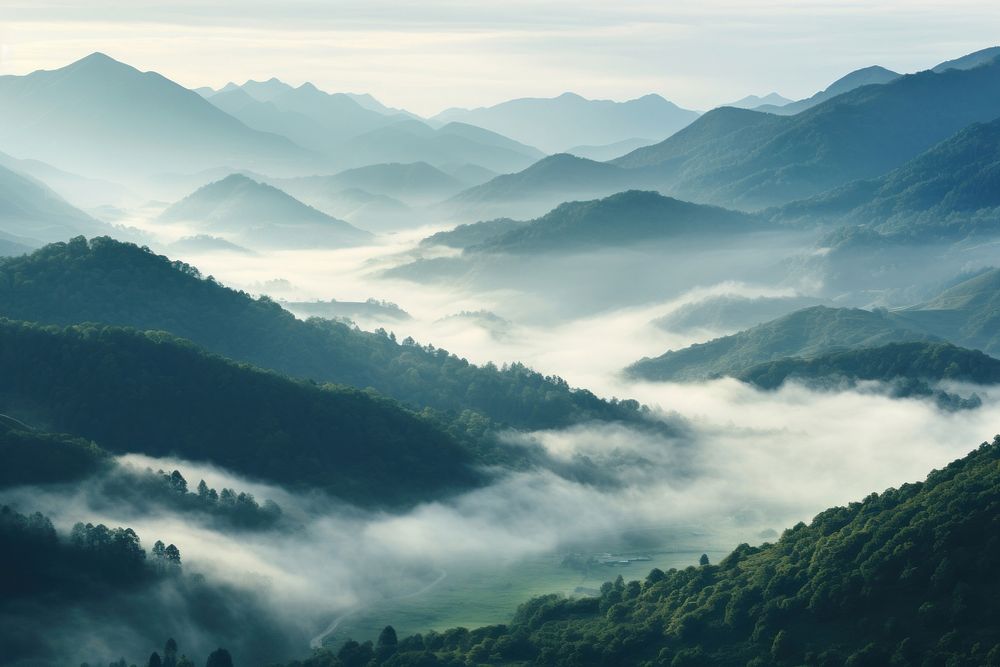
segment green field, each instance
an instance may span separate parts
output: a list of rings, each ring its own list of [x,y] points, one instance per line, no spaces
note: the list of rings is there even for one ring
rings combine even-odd
[[[651,559],[623,565],[593,565],[585,571],[563,565],[565,554],[554,554],[505,563],[446,569],[444,579],[418,594],[375,603],[346,614],[333,632],[324,639],[325,646],[335,647],[350,639],[361,641],[375,638],[385,625],[392,625],[401,636],[462,626],[468,628],[508,622],[518,605],[534,596],[552,593],[571,595],[588,594],[577,589],[597,590],[603,582],[614,579],[620,574],[627,580],[643,579],[654,566],[664,570],[696,565],[701,554],[706,552],[714,562],[729,553],[716,549],[696,549],[670,550],[660,549],[626,552],[631,555],[642,555]]]

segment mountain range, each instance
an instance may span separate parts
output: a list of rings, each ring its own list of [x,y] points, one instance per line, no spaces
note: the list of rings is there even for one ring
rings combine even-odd
[[[203,97],[153,72],[144,73],[98,52],[60,69],[0,77],[0,144],[6,152],[44,161],[55,166],[91,176],[132,181],[140,176],[169,171],[192,171],[230,164],[279,171],[313,165],[315,155],[284,137],[254,130],[208,103]]]
[[[994,62],[966,70],[928,71],[902,77],[885,84],[859,87],[790,117],[729,108],[715,109],[660,144],[640,149],[611,162],[627,169],[650,168],[658,172],[662,190],[683,198],[740,208],[760,208],[805,198],[856,180],[880,176],[975,122],[988,122],[1000,115],[1000,63]]]
[[[526,98],[511,100],[494,106],[471,109],[449,109],[432,118],[435,123],[461,122],[489,129],[551,153],[564,152],[579,145],[607,145],[637,138],[647,138],[654,141],[664,139],[698,118],[698,112],[683,109],[657,95],[652,94],[624,102],[605,100],[590,100],[573,93],[565,93],[555,98]]]

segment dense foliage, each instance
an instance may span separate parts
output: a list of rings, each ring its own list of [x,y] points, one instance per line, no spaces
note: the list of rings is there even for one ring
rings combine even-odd
[[[812,357],[840,350],[872,347],[894,342],[926,341],[935,338],[914,324],[886,311],[870,311],[859,309],[817,306],[800,310],[741,332],[664,354],[659,357],[643,359],[626,369],[631,376],[649,380],[692,380],[729,375],[737,375],[756,365],[789,357]]]
[[[0,320],[0,407],[33,425],[83,436],[114,452],[134,452],[157,456],[174,455],[211,462],[238,472],[286,484],[319,487],[349,500],[366,503],[394,503],[421,499],[476,483],[478,476],[470,470],[471,455],[433,422],[407,411],[393,401],[352,389],[292,380],[205,354],[193,345],[166,334],[90,325],[59,329]]]
[[[0,424],[0,488],[17,485],[61,483],[77,481],[114,466],[109,454],[90,441],[68,435],[31,431],[15,426]]]
[[[930,301],[899,312],[902,318],[937,335],[964,346],[982,350],[991,354],[1000,353],[1000,269],[992,269],[980,273],[947,289]]]
[[[890,382],[902,378],[936,381],[949,380],[988,385],[1000,382],[1000,361],[977,351],[962,348],[946,343],[911,342],[907,343],[892,343],[884,346],[836,352],[812,358],[787,358],[754,366],[738,374],[738,378],[765,388],[776,388],[789,379],[842,378]]]
[[[998,234],[997,214],[1000,209],[1000,119],[973,124],[889,173],[876,179],[856,182],[807,200],[784,206],[774,213],[779,219],[813,221],[827,219],[845,223],[861,224],[883,235],[891,235],[895,241],[931,241],[968,236],[972,232],[989,235]]]
[[[523,604],[509,624],[469,630],[462,628],[375,644],[348,643],[338,655],[324,652],[292,665],[299,667],[343,667],[368,664],[395,665],[636,665],[754,667],[768,665],[848,667],[895,665],[946,666],[1000,665],[1000,642],[994,622],[1000,612],[1000,582],[993,574],[1000,565],[1000,437],[920,482],[868,496],[863,501],[823,511],[808,525],[801,523],[786,531],[777,543],[753,547],[743,544],[717,565],[704,564],[666,572],[655,569],[643,580],[606,582],[599,597],[567,599],[551,594]]]
[[[562,378],[544,376],[518,363],[501,369],[489,364],[478,367],[439,348],[399,343],[390,334],[364,333],[345,324],[323,320],[300,321],[267,298],[256,299],[221,286],[210,277],[204,280],[194,268],[110,238],[78,239],[50,245],[29,256],[0,260],[0,315],[22,320],[63,325],[94,322],[165,331],[191,340],[212,352],[297,377],[373,389],[416,407],[456,413],[472,409],[503,425],[530,429],[560,427],[587,420],[641,420],[641,409],[634,401],[608,402],[584,390],[571,389]]]
[[[183,569],[181,549],[157,540],[147,553],[135,531],[128,528],[78,522],[68,535],[57,533],[49,519],[40,513],[24,515],[7,506],[0,506],[0,660],[5,664],[79,664],[85,660],[102,659],[107,665],[105,651],[109,641],[127,655],[132,655],[168,628],[191,624],[220,641],[241,646],[244,661],[274,658],[293,649],[288,630],[251,593],[208,582],[204,576],[187,574]],[[193,667],[192,662],[168,647],[159,666]],[[208,654],[210,642],[199,635],[201,650]],[[87,621],[99,618],[104,623],[96,628]],[[122,660],[111,664],[117,666],[130,664]]]

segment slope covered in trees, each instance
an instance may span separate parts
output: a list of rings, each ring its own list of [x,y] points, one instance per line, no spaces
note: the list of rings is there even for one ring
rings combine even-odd
[[[545,428],[563,426],[587,420],[639,420],[640,408],[633,402],[607,402],[587,391],[572,389],[559,377],[546,377],[518,364],[501,370],[491,365],[476,366],[441,349],[397,342],[387,334],[362,332],[342,323],[319,320],[301,322],[268,298],[255,299],[202,277],[195,269],[135,246],[106,238],[75,239],[68,243],[52,244],[29,256],[0,260],[0,315],[15,319],[63,325],[92,321],[166,332],[194,341],[211,352],[297,377],[376,390],[412,406],[450,412],[477,411],[497,422],[519,428]]]
[[[89,438],[116,453],[135,452],[155,456],[177,455],[279,483],[323,489],[346,500],[366,504],[390,504],[420,500],[475,484],[478,478],[468,467],[472,456],[433,422],[406,411],[393,401],[352,389],[299,382],[208,355],[168,334],[89,325],[58,329],[0,320],[0,410],[31,423]]]
[[[897,312],[898,317],[963,346],[981,350],[994,355],[1000,354],[1000,269],[990,269],[949,288],[930,301]]]
[[[760,220],[747,214],[682,201],[647,191],[630,190],[597,200],[562,204],[545,215],[527,224],[513,226],[508,232],[486,238],[481,244],[469,247],[468,252],[528,253],[555,252],[591,247],[615,247],[668,239],[735,234],[763,229]]]
[[[1000,119],[972,125],[880,178],[852,183],[828,193],[783,207],[776,212],[776,218],[786,221],[809,220],[828,220],[869,226],[880,233],[916,240],[962,237],[974,232],[990,236],[1000,233],[996,223],[1000,202]]]
[[[823,511],[808,524],[800,523],[785,532],[776,543],[752,547],[743,543],[721,562],[665,572],[655,569],[643,580],[607,582],[598,597],[568,598],[550,594],[523,603],[509,624],[469,630],[461,628],[390,640],[380,638],[378,645],[349,643],[339,656],[322,652],[289,667],[344,667],[365,664],[404,666],[467,665],[637,665],[682,667],[847,666],[1000,665],[1000,650],[994,620],[1000,612],[1000,583],[993,574],[1000,565],[1000,539],[995,532],[1000,516],[1000,437],[919,482],[872,494],[861,501]]]
[[[801,310],[735,334],[667,353],[655,358],[645,358],[630,366],[625,372],[636,378],[657,381],[683,381],[738,374],[758,364],[788,357],[812,357],[840,350],[873,347],[895,342],[926,341],[935,337],[890,312],[816,306]]]

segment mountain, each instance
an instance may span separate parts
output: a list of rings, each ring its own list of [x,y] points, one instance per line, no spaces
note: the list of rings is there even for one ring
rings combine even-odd
[[[0,143],[7,152],[48,162],[66,170],[129,182],[143,175],[172,171],[188,172],[216,166],[235,165],[248,168],[265,168],[279,172],[310,164],[316,156],[285,138],[253,130],[194,93],[153,72],[143,73],[98,52],[61,69],[35,72],[25,76],[0,76]]]
[[[738,379],[749,382],[766,389],[776,388],[790,379],[802,381],[841,381],[920,382],[939,382],[943,380],[988,385],[1000,383],[1000,360],[987,356],[981,352],[954,346],[948,343],[924,342],[907,342],[867,348],[834,352],[806,359],[796,357],[781,359],[753,366],[737,375]]]
[[[996,234],[995,222],[1000,206],[1000,118],[987,123],[975,123],[882,177],[853,183],[806,200],[785,205],[776,213],[776,217],[785,221],[826,219],[844,223],[864,224],[884,234],[893,234],[914,238],[966,235],[973,231],[991,235]]]
[[[506,218],[492,220],[460,225],[452,229],[436,233],[421,240],[420,245],[425,247],[434,246],[442,246],[462,249],[483,244],[492,239],[507,233],[516,228],[529,224],[529,221],[517,221]]]
[[[816,306],[801,310],[735,334],[667,353],[655,358],[645,358],[628,367],[625,372],[633,378],[655,381],[687,381],[739,374],[759,364],[789,357],[811,358],[837,351],[874,347],[891,343],[935,340],[933,336],[907,320],[887,312]]]
[[[187,254],[196,253],[224,252],[248,255],[254,255],[253,251],[220,238],[208,235],[197,235],[180,238],[167,246],[168,250],[174,253],[183,253]]]
[[[230,235],[251,245],[258,244],[276,247],[314,247],[318,245],[337,247],[362,244],[372,238],[369,233],[328,215],[299,201],[275,187],[261,183],[241,174],[232,174],[221,180],[208,184],[166,209],[159,217],[159,221],[192,223],[207,232]]]
[[[329,320],[300,321],[265,296],[257,300],[201,277],[196,269],[134,245],[103,238],[87,241],[79,237],[68,243],[51,244],[27,257],[0,259],[0,316],[61,326],[90,322],[168,332],[189,339],[211,352],[295,377],[373,389],[415,408],[427,408],[462,416],[470,429],[488,424],[477,412],[498,423],[517,428],[552,428],[592,420],[642,422],[641,406],[632,401],[604,401],[584,390],[572,389],[560,378],[543,376],[515,363],[501,370],[491,365],[479,367],[440,349],[419,346],[409,339],[400,343],[387,333],[369,333]]]
[[[0,152],[0,166],[42,182],[76,207],[89,210],[108,205],[117,206],[132,206],[142,203],[134,192],[120,184],[105,180],[92,178],[65,171],[41,161],[28,159],[18,159]]]
[[[114,232],[112,227],[96,220],[68,203],[48,187],[35,179],[0,166],[0,231],[12,237],[21,245],[37,246],[43,243],[81,234],[96,235]]]
[[[639,148],[653,144],[655,141],[643,138],[631,138],[609,144],[603,145],[582,145],[569,148],[565,152],[573,156],[601,162],[606,161],[622,156]]]
[[[762,97],[757,95],[749,95],[736,101],[721,105],[738,108],[751,109],[764,105],[781,107],[794,101],[786,98],[775,92],[773,92]]]
[[[308,83],[296,88],[274,79],[264,82],[249,81],[242,86],[228,87],[208,98],[210,103],[255,129],[282,135],[299,144],[333,155],[341,143],[360,134],[385,126],[406,117],[401,115],[396,117],[364,107],[350,96],[343,94],[329,94]]]
[[[737,332],[804,308],[820,304],[821,300],[809,297],[746,297],[729,294],[724,294],[685,304],[665,315],[656,319],[652,323],[663,330],[677,332],[689,332],[705,330],[721,333]]]
[[[947,289],[930,301],[894,312],[900,319],[960,345],[983,351],[992,355],[1000,355],[1000,269],[990,269]]]
[[[15,418],[96,441],[114,453],[139,453],[160,457],[172,455],[218,465],[229,470],[289,486],[320,488],[348,501],[376,505],[422,500],[476,484],[469,454],[431,422],[401,408],[397,403],[353,389],[298,382],[204,353],[189,343],[159,332],[145,332],[94,325],[56,329],[0,319],[0,409]]]
[[[934,67],[932,71],[939,72],[943,72],[952,69],[969,69],[986,64],[995,62],[1000,55],[1000,47],[994,46],[974,52],[962,57],[952,60],[946,61]]]
[[[786,100],[780,103],[762,101],[759,105],[747,106],[742,108],[751,108],[758,111],[783,115],[794,115],[839,95],[846,93],[863,86],[889,83],[899,78],[900,74],[879,66],[870,66],[850,73],[839,79],[823,90],[806,99],[795,101]]]
[[[599,200],[564,203],[540,218],[523,225],[518,225],[502,234],[488,238],[480,244],[466,249],[467,253],[505,253],[524,254],[622,246],[695,236],[729,235],[762,229],[759,221],[750,215],[673,199],[653,192],[631,190]]]
[[[862,500],[823,511],[807,522],[788,528],[776,542],[753,546],[742,544],[715,565],[706,562],[682,569],[652,570],[643,579],[607,581],[596,596],[543,595],[524,602],[507,624],[471,629],[457,628],[400,638],[389,647],[380,641],[381,652],[356,643],[340,654],[380,665],[429,665],[454,663],[504,665],[670,665],[674,667],[734,667],[774,665],[990,665],[1000,659],[993,620],[1000,611],[1000,586],[992,574],[1000,564],[994,527],[1000,519],[1000,443],[999,437],[920,481],[870,494]],[[332,653],[323,652],[290,666],[314,667],[342,664]]]
[[[986,122],[1000,116],[1000,62],[968,70],[951,70],[938,74],[930,71],[904,76],[887,84],[857,88],[791,117],[726,108],[714,110],[664,142],[638,150],[611,163],[624,168],[648,167],[659,171],[660,189],[682,198],[740,208],[760,208],[803,199],[859,179],[875,178],[897,167],[974,122]]]
[[[585,199],[609,195],[627,189],[642,187],[646,182],[639,173],[617,167],[613,165],[564,154],[556,154],[545,158],[516,173],[501,175],[481,185],[462,191],[443,204],[445,209],[458,215],[484,217],[535,217],[568,200]]]
[[[458,121],[491,130],[552,153],[565,151],[572,146],[610,144],[639,136],[662,140],[698,118],[698,112],[683,109],[657,95],[649,95],[624,102],[605,100],[589,100],[572,93],[565,93],[555,98],[525,98],[508,101],[494,106],[474,109],[449,109],[430,120],[442,123]]]
[[[315,197],[348,189],[358,189],[376,195],[383,195],[410,204],[422,204],[447,198],[464,189],[462,181],[425,162],[377,164],[346,170],[330,176],[309,176],[279,181],[282,187],[305,198]]]
[[[342,168],[360,167],[373,164],[426,162],[443,170],[454,165],[473,164],[501,173],[523,169],[545,155],[537,149],[488,130],[457,122],[449,123],[435,129],[415,118],[397,121],[351,138],[338,145],[335,163]]]

